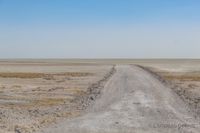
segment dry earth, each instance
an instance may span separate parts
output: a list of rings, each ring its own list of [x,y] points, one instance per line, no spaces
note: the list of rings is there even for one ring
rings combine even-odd
[[[32,132],[49,133],[127,133],[131,133],[135,132],[140,133],[146,132],[155,133],[165,132],[200,133],[199,107],[200,87],[200,60],[133,60],[125,59],[123,60],[0,60],[0,133],[28,133]]]
[[[41,133],[107,133],[151,133],[176,133],[200,133],[200,125],[199,120],[193,117],[195,112],[191,111],[187,104],[170,88],[165,85],[151,73],[139,67],[127,65],[120,65],[116,67],[116,73],[112,77],[107,83],[101,93],[100,97],[96,101],[93,106],[89,107],[86,114],[82,116],[72,119],[65,120],[53,126],[44,129],[39,132]]]
[[[94,87],[101,88],[109,77],[112,74],[113,70],[111,65],[93,65],[69,64],[55,63],[41,63],[5,62],[1,62],[0,65],[0,133],[27,133],[36,131],[39,129],[54,123],[64,118],[68,118],[78,116],[82,113],[82,111],[90,102],[86,101],[89,97],[95,97],[95,94],[91,95],[94,92],[88,92]]]

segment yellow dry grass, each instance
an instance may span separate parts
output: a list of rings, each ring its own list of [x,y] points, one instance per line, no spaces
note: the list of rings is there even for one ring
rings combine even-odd
[[[0,73],[0,77],[5,78],[41,78],[45,76],[45,74],[41,73],[13,73],[7,72],[9,73],[3,72],[5,73]]]
[[[93,75],[93,73],[85,72],[67,72],[63,73],[53,74],[56,76],[64,76],[77,77],[91,76]]]
[[[163,77],[167,78],[165,79],[172,80],[177,80],[190,81],[200,81],[200,76],[193,76],[179,75],[180,76],[176,75],[172,75],[170,76],[168,75]]]
[[[87,90],[85,89],[75,88],[72,88],[68,89],[63,90],[68,94],[80,95],[84,95],[85,94]]]
[[[165,72],[159,72],[157,73],[165,78],[165,79],[169,80],[173,80],[188,81],[200,81],[200,74],[198,73],[189,72],[183,73],[185,72],[181,73],[182,72],[177,73]]]
[[[50,98],[46,97],[48,98],[36,99],[30,99],[26,97],[22,98],[23,97],[7,97],[3,96],[5,97],[0,97],[0,100],[4,100],[8,102],[3,103],[2,102],[0,106],[9,108],[26,108],[43,107],[49,107],[57,105],[61,105],[67,102],[69,102],[72,100],[69,98]],[[15,101],[17,102],[12,102]]]
[[[77,77],[81,77],[94,75],[92,73],[86,72],[68,72],[53,74],[37,73],[28,73],[20,72],[16,73],[12,72],[1,72],[0,75],[0,77],[5,78],[21,78],[25,79],[30,78],[42,78],[49,77],[51,78],[53,76],[62,76]]]
[[[62,104],[65,102],[65,99],[61,98],[45,98],[41,99],[33,101],[33,104],[39,106],[50,106]]]

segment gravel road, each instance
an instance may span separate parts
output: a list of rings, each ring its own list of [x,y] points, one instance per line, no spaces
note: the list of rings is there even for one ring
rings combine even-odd
[[[100,97],[96,100],[95,104],[87,109],[87,113],[80,117],[73,119],[69,119],[61,122],[55,125],[42,130],[41,133],[136,133],[194,133],[200,133],[200,122],[193,118],[193,113],[189,109],[185,103],[169,88],[164,85],[157,79],[151,74],[136,66],[120,65],[116,67],[116,72],[110,79],[106,84],[104,88],[101,93]]]

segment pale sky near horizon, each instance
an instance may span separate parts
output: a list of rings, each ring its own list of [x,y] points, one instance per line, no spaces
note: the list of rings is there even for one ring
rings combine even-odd
[[[200,0],[0,0],[0,58],[200,58]]]

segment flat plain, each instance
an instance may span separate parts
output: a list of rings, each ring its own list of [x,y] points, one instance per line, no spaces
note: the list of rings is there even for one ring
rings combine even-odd
[[[56,132],[59,133],[72,132],[76,133],[81,132],[85,133],[94,132],[98,133],[103,132],[115,133],[118,132],[160,132],[199,132],[200,86],[200,60],[185,60],[176,59],[172,60],[168,59],[163,60],[159,59],[152,60],[142,59],[144,60],[122,59],[87,59],[83,60],[79,59],[42,59],[6,60],[0,60],[0,133],[28,133],[37,132],[52,133]]]

